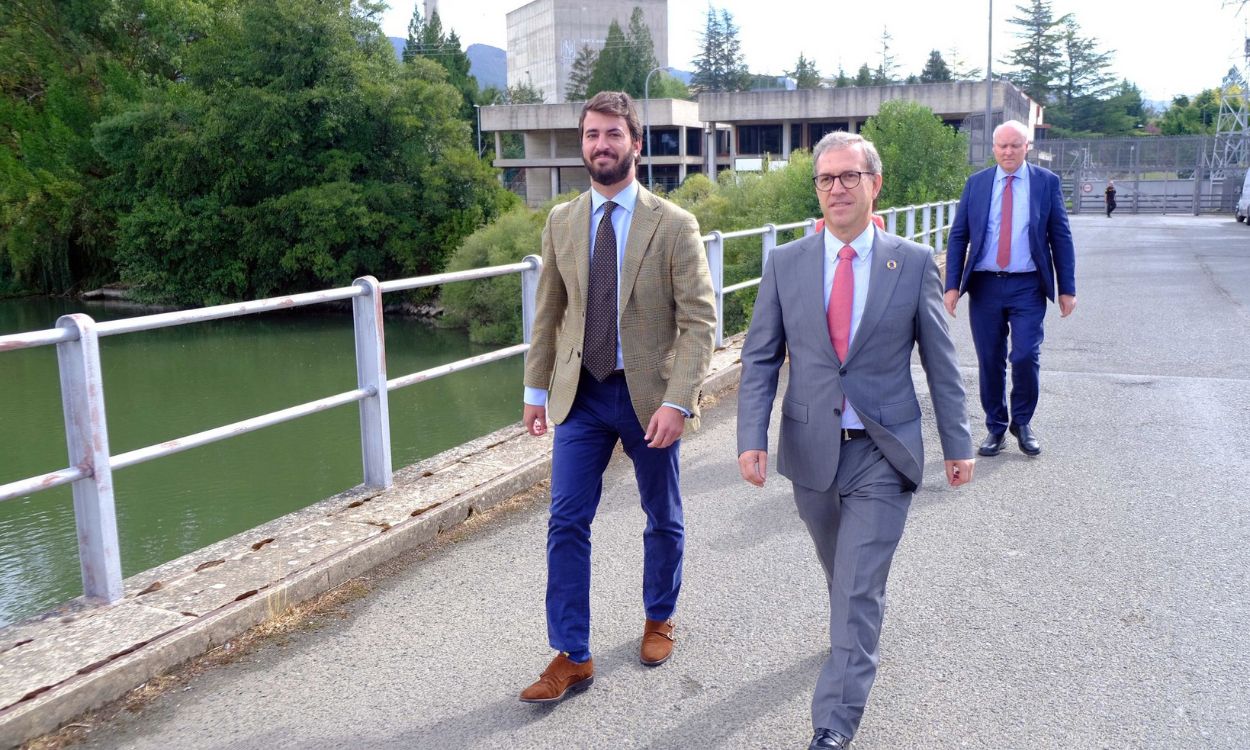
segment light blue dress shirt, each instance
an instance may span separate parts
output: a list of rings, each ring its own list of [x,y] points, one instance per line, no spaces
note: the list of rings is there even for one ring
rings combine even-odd
[[[619,305],[620,274],[630,226],[637,202],[639,183],[635,180],[622,190],[611,200],[617,204],[617,208],[613,210],[610,219],[616,237],[617,257],[617,284]],[[596,234],[604,213],[603,204],[609,200],[600,194],[592,187],[590,191],[592,210],[588,231],[591,260],[593,261]],[[529,405],[546,406],[548,390],[525,386],[524,395],[524,403]],[[623,369],[623,358],[620,340],[620,312],[618,308],[618,329],[616,353],[616,369]],[[671,406],[688,417],[692,414],[684,408],[664,401],[664,405]]]
[[[870,222],[867,228],[849,244],[856,251],[856,257],[851,261],[854,277],[852,315],[848,351],[854,340],[867,300],[871,270],[871,258],[872,248],[875,237],[875,226]],[[844,262],[837,256],[844,244],[826,228],[824,232],[824,305],[827,316],[835,272],[839,263]],[[841,419],[841,427],[847,429],[863,429],[863,425],[848,398],[845,403]]]
[[[999,267],[997,261],[998,246],[1001,224],[1002,200],[1007,174],[1000,166],[996,167],[986,233],[982,254],[974,267],[974,271],[984,271],[1017,273],[1034,272],[1036,268],[1031,256],[1028,239],[1030,183],[1028,165],[1023,163],[1014,175],[1012,187],[1013,208],[1012,213],[1011,260],[1005,270]]]

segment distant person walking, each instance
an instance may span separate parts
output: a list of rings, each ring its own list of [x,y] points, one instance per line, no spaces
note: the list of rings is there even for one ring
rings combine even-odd
[[[1040,441],[1030,425],[1039,400],[1040,356],[1047,299],[1057,302],[1061,317],[1068,317],[1076,307],[1075,249],[1057,174],[1026,162],[1029,130],[1021,123],[1010,119],[993,130],[993,152],[997,165],[973,174],[965,185],[949,235],[944,303],[953,318],[959,297],[966,292],[969,296],[969,320],[979,366],[979,390],[988,434],[977,450],[981,456],[995,456],[1002,450],[1007,431],[1016,436],[1021,451],[1033,457],[1041,453]],[[1009,408],[1005,374],[1009,360],[1012,374]]]
[[[1104,192],[1105,196],[1106,216],[1110,218],[1113,211],[1117,208],[1117,204],[1115,198],[1117,192],[1113,181],[1109,179]]]
[[[684,523],[679,484],[679,446],[686,423],[698,428],[698,401],[714,345],[716,311],[712,282],[697,223],[691,214],[647,191],[635,180],[643,133],[633,100],[623,92],[600,92],[583,106],[579,126],[582,156],[592,188],[551,211],[542,235],[542,259],[531,348],[525,362],[523,423],[532,436],[546,433],[548,415],[555,424],[547,547],[546,617],[549,645],[558,652],[538,680],[519,695],[522,702],[553,703],[590,686],[594,673],[590,645],[591,526],[603,491],[603,474],[618,442],[632,461],[644,513],[642,599],[644,619],[639,657],[643,665],[657,666],[668,659],[674,647],[674,613],[682,578]],[[569,747],[583,741],[571,736]]]

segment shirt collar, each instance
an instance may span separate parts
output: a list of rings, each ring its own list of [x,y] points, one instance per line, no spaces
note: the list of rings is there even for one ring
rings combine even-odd
[[[1028,178],[1028,163],[1024,161],[1012,176],[1016,177],[1017,184],[1021,182],[1027,182]],[[1008,174],[1000,165],[996,165],[995,184],[1001,183]]]
[[[856,253],[857,260],[865,260],[871,253],[875,238],[875,224],[870,221],[864,231],[849,243]],[[827,226],[824,231],[824,245],[826,256],[831,259],[836,258],[843,245],[842,241],[833,235]]]
[[[631,215],[634,211],[639,192],[639,183],[634,179],[611,200],[620,208],[624,209]],[[608,199],[603,196],[592,187],[590,191],[592,203],[592,216]]]

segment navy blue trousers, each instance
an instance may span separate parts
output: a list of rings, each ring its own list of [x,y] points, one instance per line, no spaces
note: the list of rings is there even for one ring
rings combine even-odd
[[[995,434],[1003,434],[1010,424],[1027,425],[1032,419],[1039,398],[1040,358],[1046,302],[1036,273],[1002,274],[973,271],[967,288],[971,331],[978,359],[980,398],[988,431]],[[1012,381],[1009,412],[1006,385],[1006,365],[1009,360],[1011,364]]]
[[[619,439],[633,463],[642,506],[647,522],[644,531],[643,605],[647,619],[663,620],[672,616],[680,588],[684,542],[684,521],[679,488],[679,441],[664,449],[647,448],[643,429],[634,410],[623,374],[611,375],[601,384],[583,370],[574,403],[568,417],[555,428],[547,553],[548,571],[546,606],[549,642],[555,650],[568,652],[574,662],[589,660],[591,551],[591,527],[603,490],[603,474]]]

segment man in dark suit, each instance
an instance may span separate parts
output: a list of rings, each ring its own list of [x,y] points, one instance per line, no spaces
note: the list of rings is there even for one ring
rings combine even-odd
[[[632,99],[623,92],[600,92],[583,106],[579,128],[583,161],[590,175],[591,190],[551,210],[542,235],[542,258],[531,347],[526,359],[523,422],[532,436],[546,433],[548,416],[555,424],[547,553],[548,570],[546,605],[549,645],[559,652],[536,682],[520,693],[522,702],[554,703],[591,685],[594,671],[590,645],[591,526],[602,493],[602,475],[618,442],[632,461],[647,523],[644,533],[643,622],[639,659],[646,666],[659,666],[671,656],[675,637],[672,617],[681,584],[684,532],[678,465],[681,436],[687,426],[698,427],[700,391],[709,366],[715,338],[715,296],[697,222],[691,214],[645,190],[634,178],[643,134]]]
[[[882,186],[882,162],[872,143],[857,135],[834,131],[820,140],[813,150],[816,189],[825,221],[824,231],[775,248],[766,264],[742,355],[737,434],[740,473],[746,481],[762,487],[767,473],[767,430],[782,365],[789,354],[789,381],[782,403],[777,470],[791,480],[798,513],[808,528],[825,573],[830,603],[830,654],[819,675],[812,702],[813,737],[808,748],[844,750],[857,729],[875,676],[886,580],[924,464],[920,406],[912,378],[911,355],[917,347],[928,381],[949,483],[955,487],[973,479],[973,461],[964,390],[942,306],[940,277],[931,249],[877,229],[871,221],[873,201]]]
[[[974,173],[965,185],[949,236],[944,303],[953,318],[959,296],[968,292],[971,330],[979,364],[980,397],[988,434],[977,451],[984,457],[1000,453],[1008,430],[1016,437],[1021,450],[1032,457],[1041,453],[1040,441],[1030,424],[1039,398],[1040,350],[1047,299],[1058,302],[1061,317],[1067,317],[1076,307],[1074,246],[1058,178],[1053,172],[1027,163],[1028,129],[1021,123],[1010,119],[994,129],[993,150],[997,166]],[[1006,362],[1010,359],[1012,375],[1009,411],[1006,388]]]

